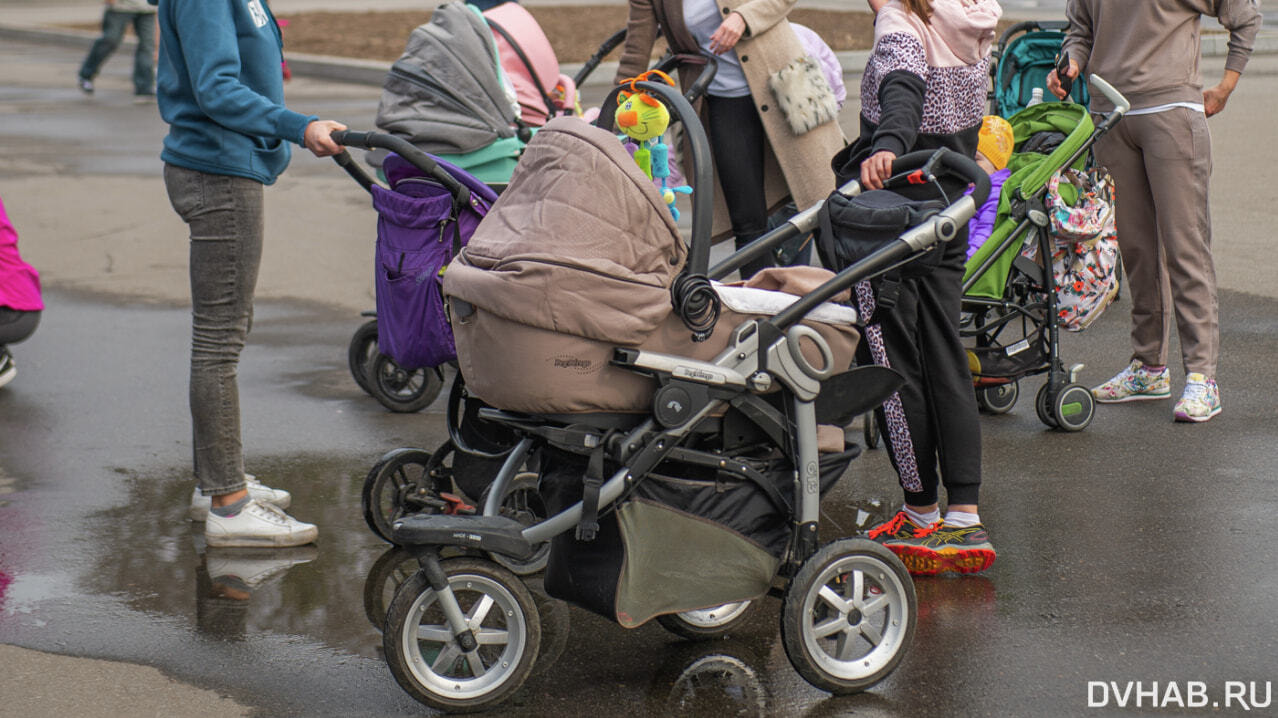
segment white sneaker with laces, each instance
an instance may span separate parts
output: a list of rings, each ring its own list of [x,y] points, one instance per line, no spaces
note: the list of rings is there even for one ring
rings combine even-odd
[[[286,547],[306,545],[316,539],[318,531],[315,525],[298,521],[273,505],[250,500],[242,510],[233,516],[225,517],[209,512],[205,525],[204,534],[207,545],[211,547]]]
[[[247,489],[251,498],[258,502],[271,504],[282,509],[288,508],[291,502],[291,494],[285,490],[275,489],[262,484],[254,475],[245,473],[245,477]],[[211,497],[203,495],[197,485],[193,492],[188,515],[190,519],[196,522],[203,522],[209,514],[212,504]]]

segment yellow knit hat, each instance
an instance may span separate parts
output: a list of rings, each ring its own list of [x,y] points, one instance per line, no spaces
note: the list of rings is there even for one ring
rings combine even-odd
[[[1014,143],[1012,126],[1002,117],[990,115],[984,117],[979,131],[978,152],[986,157],[997,170],[1005,168],[1013,151]]]

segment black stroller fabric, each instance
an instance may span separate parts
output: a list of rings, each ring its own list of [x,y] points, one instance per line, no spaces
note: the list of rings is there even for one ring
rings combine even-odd
[[[863,259],[886,244],[896,239],[907,230],[922,223],[945,208],[947,204],[939,199],[911,199],[890,190],[871,190],[850,198],[836,191],[830,195],[821,211],[821,230],[818,236],[818,248],[823,265],[835,271],[839,271]],[[934,250],[896,270],[900,277],[918,276],[926,273],[936,266],[942,253]]]
[[[774,491],[767,491],[738,475],[667,461],[637,485],[633,495],[599,517],[599,532],[593,541],[578,541],[571,531],[553,538],[544,580],[547,592],[629,627],[636,627],[657,615],[704,608],[758,597],[767,591],[791,540],[793,508],[788,505],[778,506],[772,495],[785,503],[793,500],[793,473],[787,460],[744,460],[771,481]],[[540,491],[548,513],[555,514],[581,500],[587,458],[555,450],[543,452]],[[822,493],[835,484],[860,447],[820,457],[820,483]],[[616,468],[606,466],[605,475]]]

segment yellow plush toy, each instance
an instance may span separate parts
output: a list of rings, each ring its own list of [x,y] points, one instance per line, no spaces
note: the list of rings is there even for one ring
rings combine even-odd
[[[666,74],[656,70],[651,70],[624,82],[629,84],[630,90],[623,90],[618,97],[619,106],[614,115],[615,123],[623,134],[620,138],[633,140],[634,150],[632,154],[636,162],[648,177],[660,181],[660,191],[674,218],[678,221],[679,213],[675,205],[675,193],[690,194],[693,188],[687,186],[667,187],[667,181],[670,176],[668,147],[660,140],[670,122],[670,114],[664,103],[650,95],[637,89],[635,84],[640,81],[650,80],[654,75],[673,86],[674,82]]]

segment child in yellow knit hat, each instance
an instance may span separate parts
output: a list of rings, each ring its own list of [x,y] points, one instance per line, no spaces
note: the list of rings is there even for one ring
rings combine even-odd
[[[1013,130],[1010,124],[1003,118],[993,115],[984,117],[980,128],[976,161],[990,176],[991,187],[988,199],[969,223],[968,247],[967,255],[969,259],[991,235],[994,227],[1002,186],[1011,173],[1007,166],[1014,148]]]

